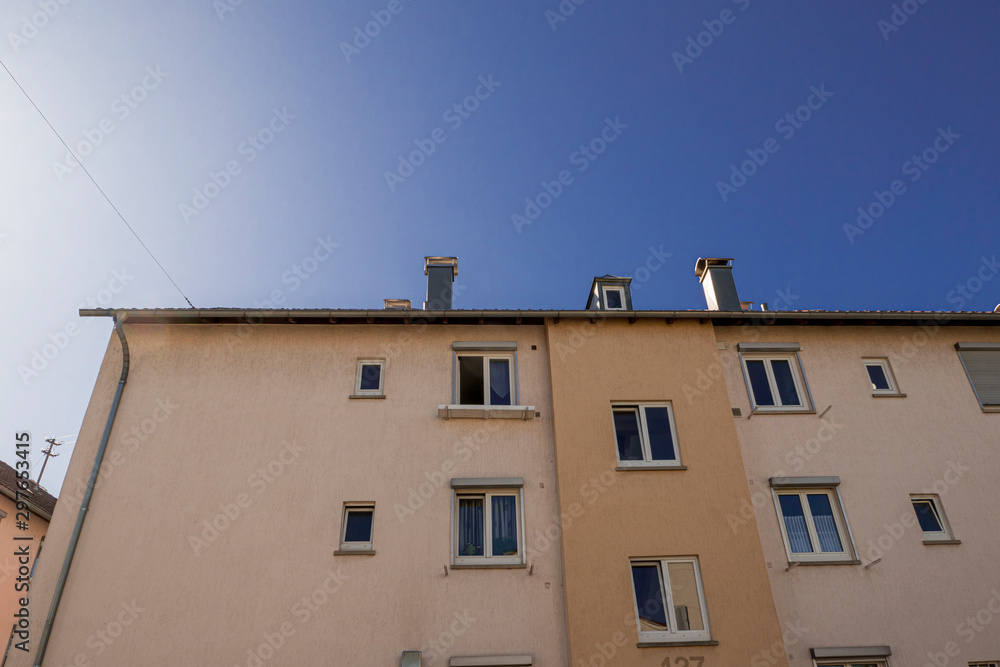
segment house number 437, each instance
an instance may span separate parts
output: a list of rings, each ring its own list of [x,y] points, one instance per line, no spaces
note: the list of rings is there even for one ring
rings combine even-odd
[[[702,667],[704,662],[704,657],[698,656],[693,656],[691,657],[678,657],[673,659],[673,663],[670,658],[665,658],[660,667]]]

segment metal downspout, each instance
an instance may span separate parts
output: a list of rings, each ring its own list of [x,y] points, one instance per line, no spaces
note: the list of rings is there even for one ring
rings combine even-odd
[[[122,345],[122,371],[100,444],[68,547],[39,643],[34,663],[34,667],[41,667],[65,585],[89,506],[93,494],[127,379],[129,368],[129,348],[122,327],[126,314],[115,317],[115,329]]]

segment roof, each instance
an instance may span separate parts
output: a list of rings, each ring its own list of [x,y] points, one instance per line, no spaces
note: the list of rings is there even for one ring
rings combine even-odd
[[[80,309],[81,317],[115,317],[123,315],[132,323],[189,324],[207,323],[254,324],[507,324],[542,325],[546,319],[626,319],[631,322],[642,319],[694,319],[711,322],[717,326],[768,325],[815,325],[852,326],[895,325],[925,326],[929,324],[961,326],[1000,326],[1000,313],[976,311],[830,311],[822,310],[760,311],[658,310],[608,311],[582,310],[517,310],[325,309],[232,309],[228,308],[194,309]]]
[[[22,499],[26,494],[29,507],[34,513],[49,522],[57,502],[57,498],[48,493],[45,489],[31,481],[28,492],[22,491]],[[17,498],[18,482],[16,469],[0,460],[0,492],[16,502]]]

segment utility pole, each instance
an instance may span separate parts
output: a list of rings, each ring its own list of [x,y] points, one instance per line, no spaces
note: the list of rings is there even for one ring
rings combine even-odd
[[[45,441],[50,444],[47,449],[43,449],[42,452],[45,456],[42,468],[35,483],[37,487],[39,485],[43,474],[48,461],[50,457],[56,457],[60,455],[52,451],[54,447],[63,445],[64,443],[59,442],[54,438],[49,437]]]

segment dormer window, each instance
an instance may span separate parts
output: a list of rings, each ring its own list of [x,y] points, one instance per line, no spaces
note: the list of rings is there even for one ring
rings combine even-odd
[[[595,277],[587,305],[587,310],[598,310],[613,311],[632,310],[632,305],[630,291],[631,278],[607,275],[603,277]]]

